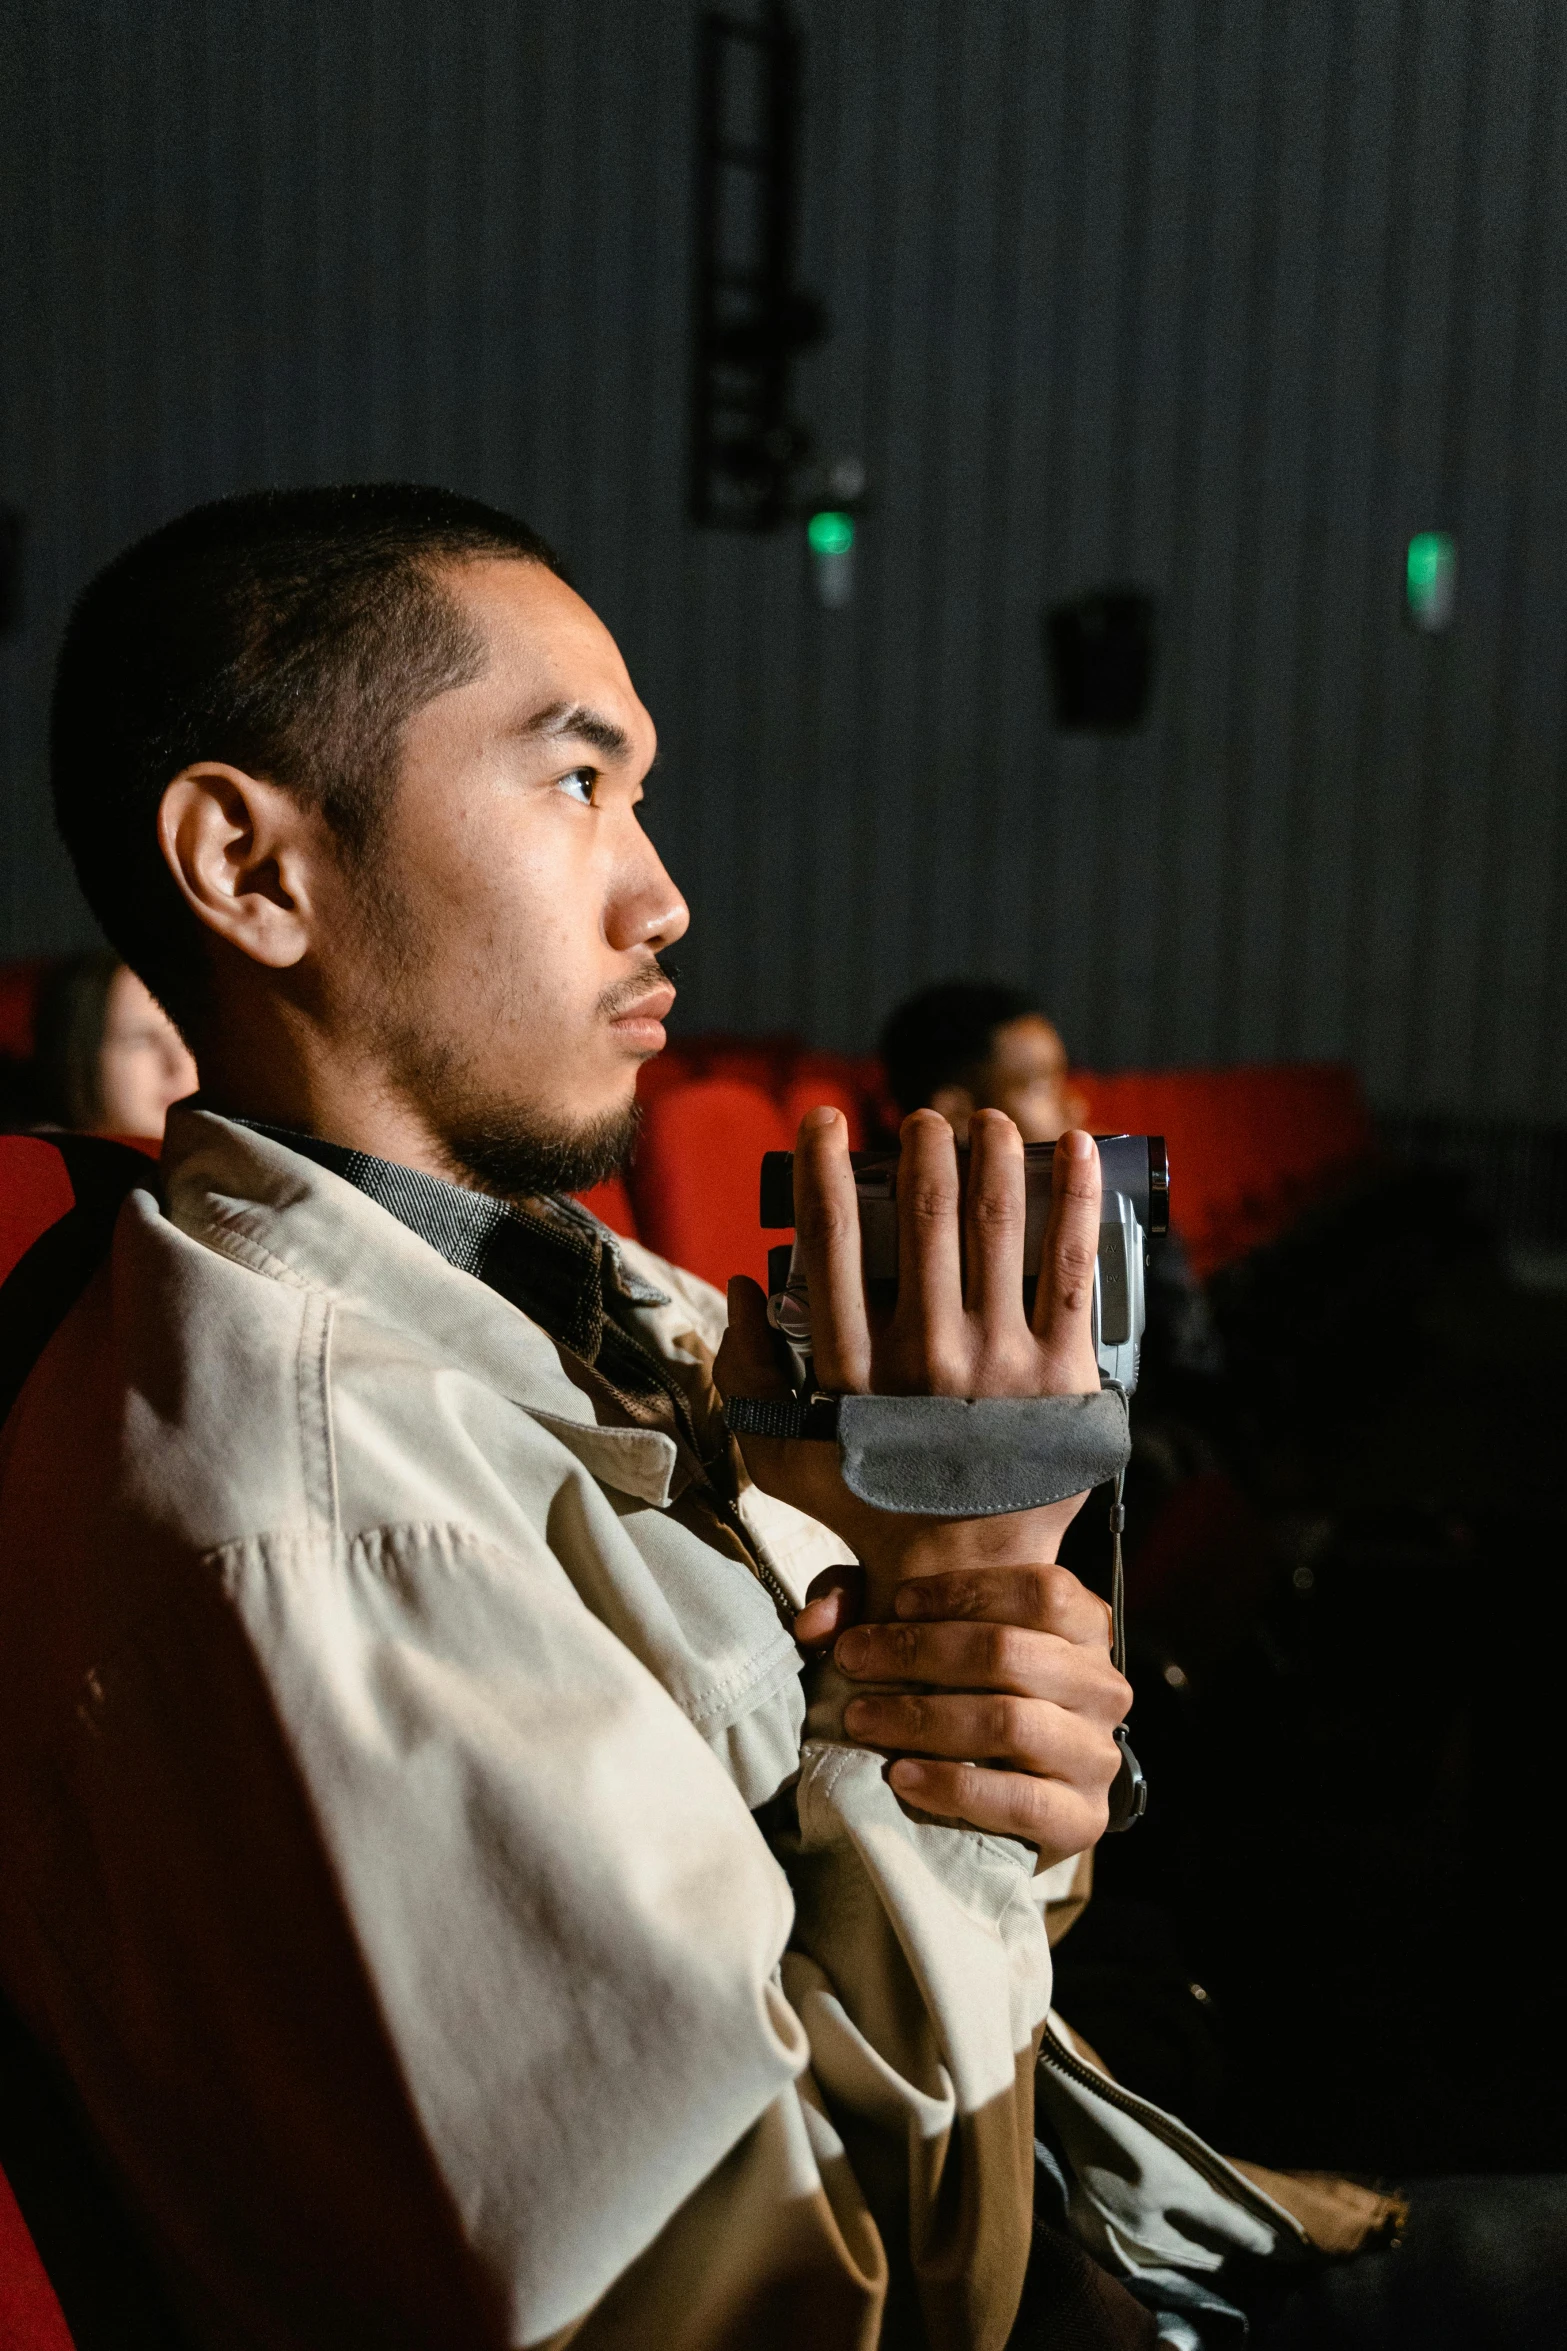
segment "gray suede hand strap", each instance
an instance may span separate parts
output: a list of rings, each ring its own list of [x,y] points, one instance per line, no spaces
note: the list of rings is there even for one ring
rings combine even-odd
[[[1060,1501],[1118,1477],[1131,1453],[1126,1400],[1117,1388],[1095,1394],[1038,1398],[960,1398],[917,1396],[851,1396],[726,1401],[726,1419],[734,1435],[837,1440],[845,1483],[858,1498],[881,1510],[947,1518],[976,1518],[1015,1512]]]

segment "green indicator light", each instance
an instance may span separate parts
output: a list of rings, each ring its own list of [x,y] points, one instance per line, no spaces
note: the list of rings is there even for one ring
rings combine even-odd
[[[852,517],[843,511],[818,511],[809,518],[807,534],[810,547],[817,555],[841,555],[852,551],[855,538],[855,525]]]
[[[1414,626],[1425,631],[1439,631],[1447,627],[1452,617],[1456,584],[1456,547],[1450,534],[1440,532],[1423,532],[1410,537],[1406,562],[1406,590],[1408,613]]]

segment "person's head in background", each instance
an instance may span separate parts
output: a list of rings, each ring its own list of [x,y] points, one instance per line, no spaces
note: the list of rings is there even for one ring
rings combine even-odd
[[[168,1106],[197,1089],[196,1066],[177,1030],[142,982],[111,950],[82,953],[55,967],[42,985],[37,1012],[33,1072],[40,1116],[47,1123],[80,1132],[161,1140]]]
[[[1057,1030],[1024,992],[992,981],[947,981],[925,989],[899,1007],[883,1027],[881,1051],[891,1093],[904,1116],[918,1108],[932,1107],[949,1120],[960,1143],[966,1140],[971,1116],[980,1109],[999,1109],[1015,1120],[1025,1144],[1052,1141],[1086,1117],[1086,1104],[1069,1086],[1067,1054]]]

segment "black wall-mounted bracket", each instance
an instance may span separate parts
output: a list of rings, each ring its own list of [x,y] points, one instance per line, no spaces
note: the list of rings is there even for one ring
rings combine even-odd
[[[0,503],[0,636],[10,635],[21,628],[23,617],[23,565],[25,538],[24,519],[20,509]]]
[[[700,526],[759,532],[775,530],[802,513],[800,479],[812,453],[811,436],[792,410],[792,367],[797,352],[825,338],[829,325],[821,301],[796,284],[803,38],[782,0],[768,0],[755,22],[713,9],[700,18],[697,124],[696,266],[690,496],[690,517]]]

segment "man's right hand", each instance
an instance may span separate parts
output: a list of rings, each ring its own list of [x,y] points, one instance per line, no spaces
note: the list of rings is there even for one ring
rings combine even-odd
[[[1013,1122],[1000,1112],[980,1112],[971,1123],[968,1185],[963,1196],[952,1129],[936,1112],[916,1112],[904,1123],[898,1186],[899,1278],[896,1308],[875,1314],[865,1298],[858,1210],[845,1121],[826,1107],[808,1112],[799,1130],[795,1160],[797,1230],[811,1299],[814,1369],[825,1392],[1015,1396],[1097,1392],[1099,1384],[1090,1320],[1101,1186],[1096,1148],[1085,1133],[1066,1134],[1055,1153],[1052,1203],[1031,1321],[1022,1305],[1025,1184],[1022,1141]],[[965,1522],[914,1518],[872,1511],[843,1487],[835,1444],[747,1437],[741,1449],[755,1483],[833,1526],[866,1565],[865,1617],[890,1618],[893,1590],[907,1577],[966,1568],[1050,1564],[1083,1497],[1027,1513]],[[780,1395],[788,1390],[758,1284],[741,1279],[730,1284],[730,1326],[714,1372],[724,1395]]]

